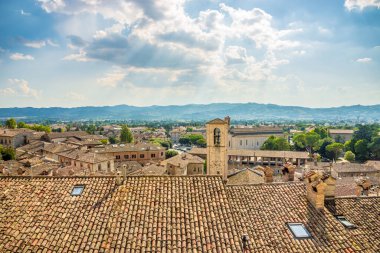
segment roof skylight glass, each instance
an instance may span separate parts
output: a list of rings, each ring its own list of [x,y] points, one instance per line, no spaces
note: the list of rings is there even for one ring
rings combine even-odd
[[[311,235],[307,229],[304,225],[305,224],[299,223],[287,223],[287,225],[291,231],[295,238],[300,239],[311,238]]]
[[[82,193],[84,189],[84,185],[77,185],[73,187],[71,194],[73,196],[80,196]]]
[[[347,228],[356,228],[356,226],[348,221],[344,216],[336,216],[336,217],[340,223],[341,223]]]

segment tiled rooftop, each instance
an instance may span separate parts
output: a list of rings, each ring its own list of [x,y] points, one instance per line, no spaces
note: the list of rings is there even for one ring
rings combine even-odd
[[[307,201],[304,183],[279,183],[241,186],[224,186],[221,177],[213,176],[146,176],[142,177],[127,177],[121,185],[117,184],[118,178],[112,177],[31,178],[17,177],[0,177],[0,252],[202,252],[241,252],[240,235],[247,233],[250,239],[250,252],[380,252],[379,243],[375,238],[379,234],[380,222],[379,218],[380,198],[337,199],[336,208],[358,227],[355,231],[344,228],[326,208],[323,212],[319,212]],[[285,222],[303,222],[313,238],[300,240],[294,239]],[[74,185],[85,185],[82,196],[70,196]]]
[[[43,252],[48,250],[56,252],[201,252],[239,252],[238,234],[234,227],[233,220],[224,187],[219,177],[128,177],[122,186],[117,186],[114,178],[94,178],[24,179],[6,178],[0,179],[0,231],[2,238],[0,245],[0,252]],[[83,184],[85,188],[82,195],[73,197],[70,193],[74,185]]]
[[[302,183],[280,183],[244,186],[227,186],[227,192],[232,211],[237,223],[237,227],[242,231],[247,231],[250,238],[250,247],[252,252],[354,252],[358,251],[371,252],[375,252],[380,249],[367,244],[362,246],[351,238],[352,234],[337,221],[335,217],[325,209],[324,212],[319,212],[307,201],[305,185]],[[302,222],[311,233],[312,239],[296,240],[285,224],[288,222]],[[369,237],[365,228],[359,228],[357,233],[361,233],[365,237]],[[380,221],[373,222],[373,226],[380,226]],[[366,215],[357,219],[365,220]],[[380,207],[377,208],[377,214]],[[361,208],[359,204],[357,208]]]

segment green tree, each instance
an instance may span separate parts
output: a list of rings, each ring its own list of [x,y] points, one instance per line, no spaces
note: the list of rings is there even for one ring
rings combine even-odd
[[[327,153],[330,157],[328,158],[332,159],[337,160],[337,159],[342,152],[344,147],[345,146],[341,143],[336,142],[331,144],[330,144],[326,146],[326,151],[328,151],[328,153]]]
[[[160,138],[152,138],[148,141],[154,144],[159,145],[168,149],[170,149],[172,146],[172,141],[170,140],[168,140]]]
[[[368,146],[372,156],[375,159],[380,159],[380,137],[377,137],[373,138],[373,140]]]
[[[263,150],[282,150],[287,151],[285,150],[290,150],[290,146],[286,139],[282,137],[278,137],[270,136],[263,144],[261,148]]]
[[[206,142],[202,134],[186,134],[179,139],[179,143],[183,145],[198,145],[197,143],[201,144],[199,145],[204,145]]]
[[[360,140],[366,140],[369,142],[371,141],[372,137],[372,136],[376,136],[377,132],[371,125],[359,125],[359,126],[358,130],[354,132],[353,139],[355,143]]]
[[[345,151],[349,151],[354,152],[355,150],[355,144],[353,140],[349,140],[344,143],[344,147]]]
[[[305,150],[306,145],[306,141],[305,134],[303,133],[299,134],[294,135],[293,140],[294,145],[294,149],[298,151],[305,151],[306,149]]]
[[[17,124],[17,128],[27,128],[27,124],[25,122],[19,121]]]
[[[206,141],[203,137],[202,139],[198,139],[196,142],[196,145],[200,147],[204,147],[204,149],[207,145]]]
[[[107,139],[103,139],[99,141],[104,145],[105,145],[109,142],[108,141]]]
[[[326,149],[327,146],[335,142],[333,140],[332,138],[326,138],[322,140],[321,139],[321,144],[318,150],[318,152],[322,157],[326,157],[326,158],[328,157]]]
[[[344,159],[350,162],[356,161],[355,160],[355,154],[351,151],[346,151],[344,157]]]
[[[133,141],[133,137],[132,133],[128,127],[126,126],[128,125],[122,125],[122,127],[120,135],[120,142],[123,143],[132,143]]]
[[[109,143],[112,144],[116,144],[117,143],[117,139],[115,137],[111,136],[108,138]]]
[[[10,160],[14,160],[16,156],[16,154],[15,150],[11,147],[6,147],[8,148],[2,148],[1,152],[2,158],[5,161]]]
[[[328,132],[327,128],[323,127],[317,127],[312,131],[310,132],[314,132],[316,133],[321,137],[319,138],[323,139],[328,137]]]
[[[293,139],[294,145],[295,150],[303,151],[305,150],[311,154],[314,153],[314,150],[318,150],[321,144],[320,140],[320,136],[317,133],[313,132],[309,132],[305,134],[304,133],[295,135]]]
[[[167,150],[165,153],[165,158],[168,159],[177,155],[178,155],[178,152],[174,150]]]
[[[356,158],[360,161],[364,161],[368,160],[369,154],[368,144],[368,140],[364,139],[360,140],[358,140],[355,144],[355,150]]]
[[[342,135],[337,135],[335,138],[335,142],[344,143],[344,137],[340,136]]]
[[[305,134],[305,138],[306,142],[305,143],[306,149],[309,153],[313,154],[314,152],[314,150],[318,150],[321,144],[320,141],[321,138],[320,137],[318,134],[311,132],[309,132]]]
[[[90,134],[95,134],[96,128],[97,127],[93,124],[89,125],[86,129],[86,132]]]
[[[15,129],[17,127],[17,123],[15,119],[11,118],[7,120],[5,124],[6,127],[11,129]]]

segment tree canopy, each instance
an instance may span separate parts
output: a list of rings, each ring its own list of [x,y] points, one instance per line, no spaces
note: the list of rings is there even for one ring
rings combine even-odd
[[[195,145],[202,146],[202,145],[206,146],[206,141],[203,136],[202,134],[186,134],[179,139],[179,143],[183,145]]]
[[[123,143],[132,143],[133,141],[133,137],[132,133],[128,127],[126,126],[128,125],[122,125],[122,127],[120,135],[120,142]]]
[[[330,156],[327,158],[334,159],[336,161],[340,154],[342,153],[344,146],[342,143],[336,142],[331,144],[330,144],[326,146],[327,155]]]
[[[14,129],[17,127],[17,123],[15,119],[12,118],[8,119],[5,123],[5,125],[7,128]]]
[[[263,150],[290,150],[290,145],[285,138],[281,137],[270,136],[263,144],[261,148]]]

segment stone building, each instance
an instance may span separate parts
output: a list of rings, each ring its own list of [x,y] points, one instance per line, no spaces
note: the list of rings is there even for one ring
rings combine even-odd
[[[201,158],[197,156],[194,156],[190,154],[182,153],[184,154],[179,154],[175,156],[161,162],[161,165],[165,165],[166,169],[168,175],[200,175],[204,174],[204,163],[205,161]]]
[[[1,129],[0,130],[0,144],[4,147],[8,147],[17,148],[21,146],[25,145],[29,143],[29,139],[28,139],[32,134],[34,132],[28,129],[9,129],[3,128]]]
[[[336,141],[343,143],[344,143],[347,141],[352,139],[354,132],[353,130],[345,129],[329,129],[328,132],[331,138],[332,138]]]
[[[228,141],[228,149],[242,149],[259,150],[263,144],[270,136],[281,137],[285,137],[282,129],[277,127],[265,126],[259,126],[261,127],[245,128],[232,128],[229,130]]]
[[[165,159],[165,153],[166,149],[163,147],[149,143],[132,143],[128,144],[118,144],[120,145],[115,144],[103,146],[95,147],[93,148],[94,152],[111,156],[115,162],[120,161],[136,161],[143,165],[147,163],[159,162]]]
[[[113,172],[115,171],[113,158],[109,156],[93,152],[81,150],[73,149],[75,150],[69,150],[58,153],[58,159],[60,163],[64,166],[72,166],[86,170],[90,174],[94,172]]]

